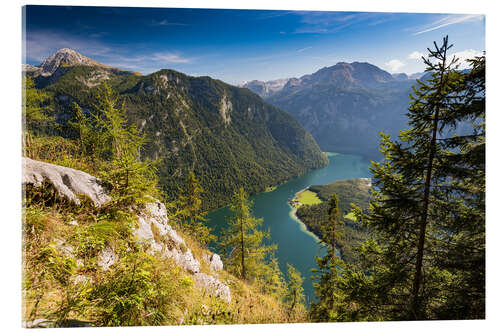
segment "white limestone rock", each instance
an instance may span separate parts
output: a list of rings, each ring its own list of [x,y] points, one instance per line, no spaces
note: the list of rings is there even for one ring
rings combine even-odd
[[[109,269],[117,260],[117,256],[114,251],[111,247],[108,246],[98,253],[97,262],[100,267],[105,271]]]
[[[78,195],[84,195],[90,198],[95,206],[99,207],[109,201],[110,199],[105,190],[101,185],[98,178],[92,176],[82,171],[57,165],[34,160],[23,156],[22,161],[23,165],[22,184],[26,185],[30,184],[36,187],[40,186],[45,182],[52,184],[58,192],[61,195],[77,204],[81,204]]]
[[[224,300],[229,303],[231,302],[231,295],[229,287],[212,276],[204,273],[195,273],[194,276],[194,280],[197,285],[205,290],[209,294],[220,298]]]
[[[220,271],[223,269],[223,263],[219,255],[215,253],[209,254],[210,253],[205,253],[203,256],[203,258],[207,264],[209,264],[210,269],[215,272]]]

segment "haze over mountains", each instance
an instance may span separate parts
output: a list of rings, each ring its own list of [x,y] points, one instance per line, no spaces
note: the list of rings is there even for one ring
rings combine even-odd
[[[298,120],[314,137],[323,151],[331,151],[343,153],[361,154],[368,158],[377,159],[381,157],[378,151],[380,137],[378,132],[383,131],[392,135],[397,135],[398,131],[406,127],[406,119],[405,114],[409,104],[409,94],[412,85],[416,84],[415,79],[421,77],[423,73],[416,73],[410,76],[403,73],[391,74],[369,63],[354,62],[350,63],[340,62],[333,66],[323,68],[314,73],[297,78],[289,78],[280,90],[276,89],[271,93],[263,94],[261,89],[256,89],[256,84],[247,84],[243,86],[259,94],[268,102],[288,112]],[[261,86],[267,85],[264,81]]]
[[[148,141],[145,155],[150,158],[162,160],[159,166],[160,181],[164,191],[172,198],[183,185],[189,169],[194,171],[205,190],[204,196],[207,209],[226,205],[235,190],[242,186],[250,193],[260,192],[271,186],[279,184],[312,168],[322,167],[328,163],[326,155],[322,153],[312,136],[289,114],[265,102],[258,96],[247,89],[239,88],[208,77],[193,77],[171,70],[162,70],[145,76],[103,65],[72,50],[62,49],[44,61],[40,67],[25,72],[35,79],[36,86],[54,98],[54,112],[60,127],[58,135],[72,136],[70,122],[74,116],[73,101],[81,106],[87,114],[92,111],[97,90],[102,83],[106,82],[116,91],[125,104],[128,119],[147,135]]]

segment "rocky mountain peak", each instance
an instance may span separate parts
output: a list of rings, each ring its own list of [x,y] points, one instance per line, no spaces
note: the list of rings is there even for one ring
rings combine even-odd
[[[49,76],[53,74],[59,67],[64,66],[73,66],[82,65],[89,66],[108,67],[71,49],[67,48],[62,48],[45,60],[43,62],[40,66],[42,76]]]

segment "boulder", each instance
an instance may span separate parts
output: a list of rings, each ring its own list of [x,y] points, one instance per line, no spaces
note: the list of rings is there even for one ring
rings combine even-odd
[[[177,264],[185,269],[188,273],[193,274],[195,283],[209,294],[231,302],[230,288],[213,276],[200,272],[200,263],[193,255],[192,251],[187,247],[185,242],[170,225],[165,205],[158,201],[147,203],[144,208],[130,207],[133,211],[137,212],[138,226],[134,231],[135,237],[147,245],[149,253],[155,253],[174,260]],[[79,195],[84,195],[90,198],[97,208],[111,200],[101,185],[99,179],[81,171],[48,163],[37,161],[23,157],[23,176],[22,181],[23,185],[41,186],[45,182],[52,184],[59,194],[80,205]],[[112,247],[108,246],[98,253],[97,263],[104,270],[108,270],[119,259]],[[209,265],[211,270],[215,272],[223,270],[223,264],[219,254],[204,254],[204,259]],[[61,240],[56,244],[66,256],[73,257],[73,248]],[[26,327],[39,327],[49,324],[39,320],[35,322],[25,322]],[[76,284],[90,281],[87,277],[80,275],[72,280]],[[70,225],[77,225],[77,221],[70,221]],[[83,265],[80,259],[79,266]]]
[[[203,256],[203,258],[207,264],[209,264],[210,269],[215,272],[219,271],[223,269],[223,263],[219,255],[215,253],[212,254],[206,253]]]
[[[85,195],[98,207],[109,201],[110,199],[105,190],[101,185],[98,178],[92,176],[84,172],[70,168],[48,163],[38,161],[23,157],[22,160],[23,165],[22,184],[26,185],[30,184],[36,187],[40,186],[45,182],[52,184],[58,192],[61,195],[77,204],[81,204],[78,195]]]
[[[97,259],[98,264],[103,270],[107,270],[117,261],[117,257],[114,251],[111,247],[107,246],[103,250],[99,252]]]

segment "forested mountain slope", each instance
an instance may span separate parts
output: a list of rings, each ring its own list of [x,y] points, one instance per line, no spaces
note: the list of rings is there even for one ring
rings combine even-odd
[[[333,66],[323,68],[312,74],[290,79],[282,89],[271,94],[263,95],[268,102],[288,112],[298,120],[314,137],[323,151],[331,151],[343,153],[361,154],[368,158],[378,159],[382,156],[377,152],[380,141],[379,131],[397,135],[398,131],[407,127],[405,114],[409,104],[410,86],[416,84],[415,80],[392,75],[375,66],[368,63],[355,62],[351,63],[340,62]],[[248,86],[249,90],[254,87]]]
[[[289,114],[265,102],[258,96],[245,89],[235,87],[207,77],[193,77],[171,70],[162,70],[146,76],[88,63],[68,62],[63,59],[60,66],[47,76],[37,75],[35,70],[28,73],[34,77],[37,87],[53,97],[58,128],[44,129],[53,134],[71,137],[72,131],[69,124],[75,116],[73,102],[77,103],[87,115],[91,113],[98,88],[103,82],[107,82],[125,104],[128,119],[142,132],[146,133],[148,141],[143,158],[161,159],[158,166],[161,186],[168,196],[174,198],[190,169],[194,171],[205,190],[204,199],[205,208],[216,208],[228,203],[228,198],[238,187],[243,186],[250,193],[262,191],[268,186],[279,184],[310,169],[326,165],[329,161],[319,148],[312,136]]]

